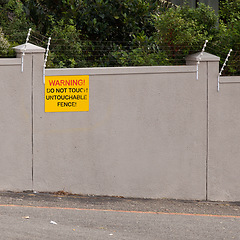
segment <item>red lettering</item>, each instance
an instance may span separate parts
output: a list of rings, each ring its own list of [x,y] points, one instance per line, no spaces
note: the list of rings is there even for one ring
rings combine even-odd
[[[69,85],[67,86],[71,85],[71,80],[65,80],[65,85]]]
[[[49,80],[49,85],[52,86],[52,85],[55,86],[55,80]]]
[[[85,85],[85,81],[84,79],[80,79],[74,80],[75,79],[69,80],[65,80],[61,79],[63,80],[49,80],[49,85],[52,86],[58,86],[56,85],[61,86],[81,86]]]
[[[77,86],[78,85],[78,81],[76,80],[72,80],[72,85],[76,85]]]
[[[78,85],[80,86],[85,85],[85,80],[80,79],[79,81],[78,79]]]

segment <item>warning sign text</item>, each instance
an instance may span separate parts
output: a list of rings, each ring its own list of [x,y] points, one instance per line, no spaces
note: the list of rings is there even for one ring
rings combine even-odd
[[[45,76],[45,112],[61,112],[82,111],[89,111],[89,75],[80,75],[78,76]]]

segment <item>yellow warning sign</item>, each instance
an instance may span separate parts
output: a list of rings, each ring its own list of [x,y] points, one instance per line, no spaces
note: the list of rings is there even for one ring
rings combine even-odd
[[[85,111],[89,111],[89,75],[75,75],[73,76],[45,76],[45,112],[66,112]]]

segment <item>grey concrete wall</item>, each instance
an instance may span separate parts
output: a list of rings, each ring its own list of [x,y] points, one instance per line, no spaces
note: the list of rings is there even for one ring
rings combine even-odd
[[[210,141],[209,154],[209,172],[208,195],[210,200],[217,200],[240,201],[240,192],[239,188],[240,182],[239,178],[240,162],[240,109],[239,105],[240,101],[240,77],[220,77],[220,91],[216,92],[216,73],[214,80],[210,83],[209,87],[211,91],[210,98],[211,103],[210,103],[209,132]]]
[[[74,193],[110,195],[116,195],[132,197],[138,197],[196,199],[206,199],[206,148],[207,117],[206,106],[207,102],[206,79],[196,80],[196,66],[181,66],[177,67],[146,67],[83,69],[46,69],[46,75],[90,75],[90,112],[54,113],[44,113],[44,86],[41,80],[34,81],[34,189],[38,191],[53,191],[62,190]],[[203,65],[200,71],[204,71]]]
[[[238,172],[240,168],[239,160],[240,156],[239,144],[240,138],[240,114],[238,104],[240,100],[240,77],[220,77],[220,92],[217,89],[219,58],[205,52],[198,67],[198,81],[197,78],[197,63],[201,54],[194,54],[186,58],[186,66],[172,66],[105,68],[65,69],[46,69],[47,76],[62,75],[90,75],[90,108],[88,112],[72,112],[44,113],[44,94],[43,73],[44,49],[28,43],[24,60],[24,71],[21,73],[21,54],[25,45],[17,47],[17,59],[0,59],[0,88],[1,112],[0,123],[1,153],[0,190],[22,191],[30,189],[40,191],[57,191],[62,190],[73,193],[109,195],[131,197],[197,199],[239,201],[240,197]]]
[[[1,151],[0,160],[1,169],[0,172],[0,189],[3,190],[13,190],[12,191],[32,189],[32,146],[31,142],[32,130],[31,97],[32,73],[32,55],[27,53],[25,56],[24,61],[25,65],[23,74],[21,71],[21,58],[13,59],[0,59],[0,110],[1,114],[0,121],[0,153]]]

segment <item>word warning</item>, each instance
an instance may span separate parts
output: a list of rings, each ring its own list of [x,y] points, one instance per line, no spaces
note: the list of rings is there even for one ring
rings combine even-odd
[[[45,112],[66,112],[85,111],[89,111],[89,75],[80,75],[78,76],[45,76]]]

